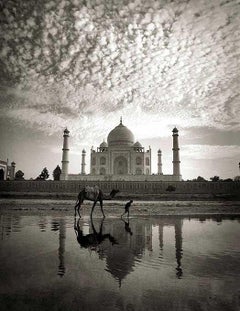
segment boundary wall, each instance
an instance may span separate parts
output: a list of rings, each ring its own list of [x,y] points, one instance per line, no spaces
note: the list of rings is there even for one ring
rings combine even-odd
[[[0,193],[17,192],[45,193],[58,194],[76,194],[86,185],[92,186],[97,185],[101,188],[103,192],[109,193],[113,189],[119,189],[120,191],[119,195],[134,194],[140,196],[156,194],[158,195],[165,194],[171,195],[180,194],[204,194],[219,195],[223,194],[240,195],[240,181],[226,182],[196,182],[176,181],[169,182],[157,181],[153,182],[149,181],[79,181],[31,181],[26,180],[22,181],[0,181]],[[170,185],[176,188],[172,193],[166,190]]]
[[[67,178],[68,181],[87,181],[85,182],[92,181],[119,181],[138,182],[136,181],[145,182],[150,182],[167,181],[181,181],[183,176],[179,175],[150,175],[143,174],[141,175],[96,175],[98,176],[94,175],[88,174],[90,175],[73,174],[69,174]]]

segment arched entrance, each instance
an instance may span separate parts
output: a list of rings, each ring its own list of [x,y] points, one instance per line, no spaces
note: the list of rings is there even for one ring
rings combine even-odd
[[[114,163],[114,174],[119,175],[129,174],[128,173],[128,163],[127,159],[123,156],[117,156],[119,157],[115,158]]]

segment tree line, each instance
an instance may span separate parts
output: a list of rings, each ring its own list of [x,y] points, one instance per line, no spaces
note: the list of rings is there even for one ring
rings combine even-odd
[[[217,182],[225,182],[240,181],[240,176],[237,176],[232,179],[233,178],[222,179],[218,176],[209,177],[211,178],[208,180],[202,177],[203,176],[197,176],[199,177],[189,180],[191,179],[185,180],[188,182],[210,182],[208,181]],[[38,180],[43,181],[48,179],[50,175],[48,169],[45,167],[44,167],[40,174],[34,179],[32,178],[29,180]],[[53,179],[54,181],[60,180],[61,170],[60,166],[58,164],[55,169],[54,169],[52,173]],[[15,174],[15,180],[25,180],[24,175],[24,173],[20,170],[18,170]]]

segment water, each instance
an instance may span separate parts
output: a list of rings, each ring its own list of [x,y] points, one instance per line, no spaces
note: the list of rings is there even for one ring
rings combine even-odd
[[[240,235],[240,219],[204,218],[159,217],[153,218],[130,218],[129,223],[118,218],[94,219],[92,225],[89,218],[74,221],[73,216],[24,216],[20,214],[1,215],[0,221],[0,273],[1,277],[0,294],[0,310],[139,310],[240,310],[240,292],[239,287],[240,265],[240,249],[239,245]]]

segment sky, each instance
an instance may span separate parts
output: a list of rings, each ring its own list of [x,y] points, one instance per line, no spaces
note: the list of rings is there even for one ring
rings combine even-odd
[[[91,146],[97,147],[114,127],[118,125],[121,115],[124,123],[147,150],[150,144],[152,151],[152,173],[157,173],[157,149],[162,149],[163,174],[172,174],[172,129],[176,126],[179,131],[181,173],[184,180],[202,176],[207,179],[215,175],[225,178],[239,176],[240,148],[240,107],[239,103],[240,67],[240,0],[158,0],[84,0],[0,0],[0,160],[16,161],[16,170],[23,170],[25,178],[36,178],[46,166],[51,174],[56,165],[61,165],[63,131],[66,126],[70,132],[70,173],[81,173],[81,149],[86,148],[87,174],[89,170]]]

